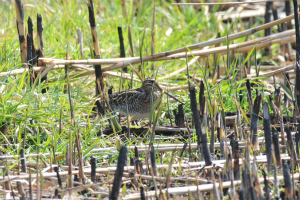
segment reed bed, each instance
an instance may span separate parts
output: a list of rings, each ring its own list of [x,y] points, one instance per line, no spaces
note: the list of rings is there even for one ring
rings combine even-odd
[[[200,199],[299,199],[299,156],[300,60],[298,7],[297,1],[293,1],[294,14],[291,14],[291,2],[258,1],[248,2],[175,3],[150,1],[120,1],[115,5],[109,1],[88,0],[84,5],[77,5],[77,0],[62,2],[52,0],[53,5],[16,0],[5,4],[7,9],[15,9],[16,27],[13,36],[3,27],[6,35],[19,38],[17,44],[6,38],[0,51],[4,65],[0,65],[0,109],[2,113],[0,117],[0,161],[1,175],[0,198],[5,199]],[[150,115],[149,120],[140,120],[137,126],[130,125],[130,118],[125,118],[110,110],[107,102],[98,99],[106,99],[111,92],[136,88],[148,76],[155,76],[164,90],[176,94],[184,104],[178,104],[166,97]],[[34,6],[37,18],[33,20],[29,17],[26,30],[24,17],[33,12],[30,8]],[[212,31],[200,36],[196,35],[199,29]],[[59,41],[63,47],[50,45]],[[33,24],[37,22],[37,30],[34,34]],[[277,4],[286,8],[283,12]],[[206,24],[201,26],[200,17]],[[6,17],[2,20],[10,21],[10,17]],[[218,26],[220,33],[214,32]]]

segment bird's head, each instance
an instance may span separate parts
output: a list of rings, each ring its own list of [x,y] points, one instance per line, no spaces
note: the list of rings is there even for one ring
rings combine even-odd
[[[166,91],[164,90],[159,86],[157,81],[152,77],[150,77],[146,78],[143,82],[143,87],[147,90],[152,90],[154,92],[158,92],[156,91],[162,92],[162,91],[167,95],[177,101],[183,104],[185,103],[182,102],[174,96],[170,94]]]
[[[155,79],[151,77],[146,78],[143,82],[143,87],[150,90],[153,90],[154,92],[158,91],[162,91],[161,87],[160,87]]]

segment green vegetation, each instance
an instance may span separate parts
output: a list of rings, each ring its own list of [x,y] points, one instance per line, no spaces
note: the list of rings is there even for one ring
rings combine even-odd
[[[92,106],[96,98],[95,93],[95,76],[92,75],[70,79],[70,95],[75,117],[75,126],[72,122],[68,91],[66,79],[50,80],[65,74],[64,68],[50,71],[48,75],[49,83],[41,83],[36,87],[31,87],[29,83],[29,73],[0,76],[0,127],[0,151],[4,153],[14,155],[17,161],[20,149],[24,148],[26,154],[33,153],[47,153],[62,152],[57,156],[51,158],[53,163],[65,164],[65,159],[62,155],[66,155],[71,133],[73,143],[79,133],[81,140],[84,162],[89,162],[92,155],[101,161],[111,164],[116,163],[118,152],[112,150],[92,152],[95,148],[117,147],[121,143],[127,145],[149,143],[150,132],[138,139],[134,135],[131,139],[118,135],[117,121],[113,123],[116,131],[110,135],[100,134],[109,125],[107,120],[111,118],[111,113],[100,118],[96,118]],[[232,23],[225,23],[216,17],[215,12],[221,7],[215,6],[209,12],[207,6],[203,6],[196,9],[192,6],[174,6],[171,1],[156,1],[155,36],[155,53],[168,51],[217,38],[218,31],[222,37],[245,30],[263,23],[263,18],[256,18],[255,22],[242,22],[239,18]],[[205,84],[206,108],[207,115],[214,116],[217,111],[236,112],[237,106],[234,99],[238,100],[239,107],[243,108],[242,119],[248,121],[245,112],[249,114],[245,79],[235,81],[239,71],[247,62],[249,66],[259,66],[261,62],[277,62],[278,57],[274,56],[263,57],[262,50],[253,50],[247,55],[230,52],[228,48],[228,54],[213,54],[201,58],[195,63],[189,67],[190,84],[199,87],[198,79],[203,79]],[[36,14],[41,14],[43,18],[43,33],[45,58],[65,59],[68,50],[69,59],[81,59],[79,46],[77,42],[77,29],[81,29],[83,33],[84,45],[84,55],[82,59],[92,59],[92,40],[87,7],[85,1],[71,0],[51,0],[45,1],[23,0],[26,21],[29,16],[33,19],[35,39],[36,37]],[[94,0],[97,29],[102,58],[116,58],[120,57],[118,32],[117,27],[122,26],[125,45],[126,57],[151,55],[151,43],[153,6],[153,1],[126,1],[126,6],[122,8],[122,0]],[[16,20],[16,11],[13,1],[2,0],[0,10],[0,73],[22,68]],[[155,62],[155,70],[151,69],[152,62],[147,62],[133,66],[145,77],[157,75],[157,81],[182,86],[188,84],[187,74],[186,70],[170,78],[163,78],[168,74],[184,67],[190,59],[181,58],[173,60]],[[174,126],[173,110],[177,108],[178,103],[169,103],[164,95],[163,102],[164,106],[160,106],[159,111],[161,118],[151,117],[156,125],[170,126],[170,115]],[[113,86],[113,91],[139,87],[140,83],[134,81],[132,86],[130,81],[108,75],[105,79],[106,88]],[[187,89],[179,90],[170,92],[185,102],[184,109],[190,122],[191,116],[189,93]],[[222,43],[221,46],[240,43],[264,35],[262,31],[255,34],[232,41]],[[183,138],[177,137],[173,140],[169,137],[159,136],[159,143],[179,143]],[[215,69],[219,65],[225,73],[220,77],[224,80],[216,84]],[[265,86],[260,77],[252,80],[260,90]],[[158,158],[156,162],[165,163],[170,162],[172,155],[168,152],[166,158]],[[131,49],[128,33],[130,27],[133,45]],[[275,44],[271,50],[277,54],[280,46]],[[4,132],[3,127],[9,123],[9,132]],[[49,88],[45,94],[40,93],[43,88]],[[266,95],[270,94],[269,90],[264,90]],[[195,134],[191,141],[196,142]],[[149,123],[142,120],[141,125]],[[129,73],[133,72],[129,65]],[[283,89],[291,93],[287,87]],[[75,71],[69,70],[70,75]],[[277,32],[275,26],[272,31]],[[254,87],[252,92],[256,95]],[[132,150],[129,155],[134,155]],[[121,68],[115,71],[121,72]],[[128,125],[124,121],[122,125]],[[37,49],[37,39],[35,45]]]

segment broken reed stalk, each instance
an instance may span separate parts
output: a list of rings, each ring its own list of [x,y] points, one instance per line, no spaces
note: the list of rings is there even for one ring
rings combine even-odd
[[[294,16],[295,22],[295,26],[296,44],[296,59],[295,72],[296,76],[295,81],[295,92],[296,104],[298,111],[300,108],[300,38],[299,25],[298,8],[298,4],[297,0],[293,0],[294,9],[294,13],[295,17]]]
[[[201,123],[200,119],[199,112],[197,105],[196,94],[195,87],[190,86],[189,90],[190,92],[190,97],[191,107],[192,115],[195,126],[197,138],[197,148],[199,153],[201,152],[200,148],[201,142]]]
[[[29,69],[29,75],[28,77],[30,81],[30,85],[32,86],[32,83],[33,85],[35,79],[34,74],[32,70],[33,64],[33,59],[32,54],[33,46],[32,42],[33,42],[32,36],[29,34],[27,34],[27,61]]]
[[[120,26],[118,26],[118,32],[120,47],[120,56],[121,58],[125,58],[126,57],[124,44],[124,40],[123,36],[122,27]],[[123,72],[127,73],[128,69],[127,71],[127,67],[122,68],[123,70]]]
[[[79,44],[80,58],[81,59],[83,59],[84,55],[83,46],[83,33],[79,27],[77,30],[77,44]]]
[[[150,154],[151,166],[152,172],[151,174],[155,176],[157,176],[157,170],[156,163],[156,159],[154,147],[155,146],[151,145]]]
[[[90,24],[92,37],[94,49],[94,58],[99,59],[100,57],[100,51],[98,38],[97,33],[95,18],[94,11],[93,2],[92,0],[88,0],[87,3],[88,8],[89,12],[89,22]],[[96,86],[96,96],[97,96],[102,92],[104,88],[102,72],[101,65],[95,65],[94,68],[95,66]]]
[[[266,150],[267,162],[267,169],[269,174],[272,170],[272,162],[273,164],[272,155],[273,150],[272,145],[272,141],[271,128],[271,124],[269,110],[268,104],[269,103],[265,102],[263,104],[263,119],[264,117],[263,123],[264,127],[265,143]]]
[[[17,185],[18,193],[21,195],[20,200],[26,200],[26,195],[22,182],[18,181],[17,180]]]
[[[259,150],[259,144],[257,139],[258,135],[258,127],[259,115],[261,100],[261,95],[258,95],[255,100],[254,102],[253,109],[251,115],[251,125],[250,129],[252,140],[252,145],[253,145],[255,150]]]
[[[291,4],[290,0],[285,0],[285,12],[286,16],[289,16],[291,13]],[[292,25],[291,21],[288,21],[287,24],[287,29],[292,29]]]
[[[38,59],[44,57],[45,55],[43,47],[43,33],[42,16],[39,14],[37,14],[37,38],[38,44],[37,59],[37,65],[40,66],[45,67]],[[47,83],[47,73],[45,76],[41,78],[41,82],[43,82]],[[42,93],[46,93],[48,89],[48,87],[44,88],[42,88]]]
[[[24,21],[24,17],[23,4],[21,0],[15,0],[16,11],[17,15],[17,21],[16,19],[18,33],[19,37],[20,48],[21,58],[22,63],[26,63],[27,61],[27,48],[26,33]]]
[[[84,175],[83,166],[83,158],[81,144],[82,144],[81,141],[81,136],[79,132],[76,135],[76,139],[75,141],[78,153],[78,158],[79,168],[79,172],[80,180],[84,186],[85,183]]]
[[[30,17],[28,17],[28,33],[31,37],[31,41],[30,42],[32,47],[31,48],[31,55],[32,59],[31,57],[32,60],[30,60],[32,65],[32,66],[37,64],[37,60],[36,49],[34,44],[33,35],[34,35],[33,30],[33,25],[32,21]]]
[[[119,156],[118,159],[117,168],[115,172],[112,189],[110,194],[110,198],[109,199],[113,200],[117,200],[119,195],[120,188],[122,183],[122,179],[124,170],[124,166],[126,165],[127,155],[127,150],[126,146],[122,146],[120,150]]]
[[[54,167],[54,170],[56,174],[58,182],[59,188],[62,189],[62,183],[61,178],[59,172],[59,168],[58,167]]]
[[[37,14],[37,36],[38,46],[39,58],[41,58],[45,56],[43,46],[43,32],[42,17],[40,14]],[[40,67],[40,64],[39,65]]]
[[[264,169],[262,169],[262,172],[264,180],[264,187],[265,199],[270,199],[270,193],[269,182],[267,178],[267,175]]]
[[[153,10],[152,21],[152,25],[151,30],[152,28],[151,34],[152,32],[151,37],[151,55],[154,55],[155,53],[155,23],[156,7],[156,0],[154,0],[153,3]],[[153,70],[155,69],[154,62],[153,62],[151,66],[152,71]]]
[[[290,169],[289,165],[287,161],[283,161],[283,169],[284,183],[285,189],[284,196],[285,194],[285,199],[290,199],[288,198],[295,199],[290,197],[293,197],[292,186],[293,188],[292,183],[290,175]]]
[[[192,114],[195,125],[196,132],[197,136],[197,143],[199,154],[201,151],[203,158],[204,156],[205,163],[206,165],[210,165],[211,163],[211,159],[210,154],[208,148],[207,141],[207,137],[205,132],[203,132],[204,130],[205,129],[201,130],[201,123],[200,119],[199,110],[197,106],[196,94],[195,87],[191,86],[190,87],[189,89],[190,93],[190,97]]]
[[[272,128],[272,138],[274,150],[275,157],[276,159],[276,163],[279,168],[283,167],[282,166],[282,161],[280,151],[279,138],[277,130],[274,129],[276,128]]]
[[[292,169],[296,168],[295,167],[295,165],[298,165],[297,159],[298,161],[297,154],[295,148],[294,143],[291,132],[289,124],[288,126],[287,124],[284,128],[285,131],[287,136],[287,141],[288,145],[289,155],[291,155],[291,161]],[[298,166],[297,167],[298,169]]]
[[[265,17],[264,15],[265,21],[265,23],[269,23],[271,20],[271,16],[272,12],[273,2],[266,2]],[[267,36],[271,35],[271,28],[267,28],[266,30],[265,28],[265,36]],[[270,49],[271,48],[267,47],[265,48],[265,52],[264,52],[267,57],[270,53]]]
[[[95,183],[96,181],[96,160],[93,156],[91,159],[91,181]]]
[[[234,161],[233,166],[234,180],[240,180],[240,172],[239,155],[240,155],[239,150],[239,144],[237,140],[237,139],[236,137],[234,141],[233,139],[231,146],[232,146],[232,152]]]
[[[21,167],[21,172],[26,173],[27,172],[26,163],[24,149],[22,148],[21,147],[20,151],[19,155],[20,153]]]
[[[140,190],[141,200],[146,200],[144,189],[143,187],[140,187]]]

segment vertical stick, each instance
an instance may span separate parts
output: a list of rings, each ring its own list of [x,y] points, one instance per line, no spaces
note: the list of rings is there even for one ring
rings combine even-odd
[[[203,156],[205,161],[205,165],[207,166],[211,164],[211,159],[207,143],[207,136],[205,130],[206,129],[201,130],[201,123],[200,119],[199,110],[197,106],[196,94],[195,87],[192,86],[189,88],[190,94],[191,107],[193,119],[195,123],[195,127],[197,135],[197,139],[198,151],[202,153]]]
[[[38,49],[37,53],[38,58],[41,58],[45,56],[43,46],[43,31],[42,20],[42,16],[39,14],[37,14],[37,33]],[[47,80],[47,73],[45,76],[41,78],[41,82],[45,82],[45,83],[49,82]],[[48,87],[42,89],[42,93],[46,93],[48,89]],[[38,66],[42,66],[41,63],[37,63]]]
[[[93,41],[94,51],[94,58],[99,59],[100,57],[100,52],[99,43],[97,35],[96,25],[94,11],[93,2],[92,0],[88,0],[87,2],[89,13],[89,19],[91,30],[92,37]],[[96,83],[96,96],[98,96],[103,89],[104,88],[102,72],[101,67],[101,65],[94,65],[95,69]]]
[[[39,57],[44,57],[43,41],[43,31],[42,20],[42,16],[39,14],[37,14],[37,35],[38,47]]]
[[[83,167],[83,159],[81,145],[81,137],[79,132],[77,135],[76,133],[76,144],[78,152],[79,168],[79,174],[82,184],[85,184],[84,176]]]
[[[156,7],[156,0],[154,0],[153,3],[154,4],[153,9],[152,27],[151,42],[151,55],[155,54],[155,23]],[[152,64],[151,69],[154,70],[154,63],[156,62],[152,62]]]
[[[152,171],[152,175],[157,176],[158,172],[157,174],[156,159],[154,147],[155,146],[151,145],[150,150],[150,155],[151,165]]]
[[[22,149],[20,149],[20,153],[18,154],[20,154],[21,166],[21,172],[26,173],[27,172],[26,168],[26,164],[24,150]]]
[[[40,149],[39,151],[39,145],[37,149],[37,155],[38,153],[37,158],[37,165],[36,172],[37,170],[36,175],[36,200],[40,200],[41,199],[40,196],[41,198],[40,188],[40,184],[39,169],[39,164],[40,166],[39,159],[39,153]]]
[[[27,49],[27,62],[29,69],[29,73],[30,85],[33,85],[34,79],[32,68],[33,63],[32,60],[32,36],[28,34],[27,35],[27,46],[28,44]]]
[[[31,37],[31,41],[30,42],[32,46],[31,53],[32,61],[32,65],[36,65],[37,62],[36,51],[33,38],[33,24],[31,19],[29,16],[28,21],[28,33]]]
[[[33,200],[33,192],[32,183],[31,170],[27,171],[29,172],[29,199],[32,200]]]
[[[283,168],[284,182],[285,190],[284,195],[285,193],[285,198],[283,199],[293,199],[292,196],[293,196],[292,189],[292,183],[290,175],[290,168],[288,162],[289,161],[283,160]]]
[[[263,119],[264,117],[263,124],[264,128],[265,142],[266,151],[267,163],[267,169],[269,173],[271,172],[272,168],[272,150],[273,152],[272,143],[271,126],[270,116],[269,111],[268,103],[266,102],[264,102],[263,105]]]
[[[258,96],[257,96],[254,102],[254,104],[251,115],[251,124],[250,129],[252,140],[252,145],[253,145],[255,150],[259,150],[259,144],[257,139],[258,135],[258,126],[259,116],[258,116],[260,108],[261,99],[261,95],[260,95]]]
[[[59,168],[58,167],[54,167],[54,170],[56,173],[58,181],[58,186],[59,184],[60,189],[62,189],[62,185],[61,178],[59,172]]]
[[[31,18],[29,16],[28,21],[28,26],[27,43],[27,63],[29,67],[30,71],[29,72],[30,78],[30,82],[31,86],[33,84],[35,79],[35,75],[33,71],[32,70],[33,65],[36,64],[36,54],[34,45],[33,36],[33,26]]]
[[[71,119],[71,123],[73,127],[73,130],[75,130],[75,118],[74,111],[71,94],[71,88],[70,84],[68,68],[70,66],[66,65],[65,66],[65,70],[66,84],[68,91],[69,103],[70,107]],[[68,167],[69,183],[69,188],[73,187],[72,171],[73,169],[72,165],[73,155],[72,149],[73,149],[72,131],[69,131],[69,148],[67,148],[68,153],[69,157],[68,161],[69,169]],[[69,54],[69,49],[67,45],[67,50],[66,57],[68,60]]]
[[[80,59],[83,59],[84,55],[83,48],[83,34],[80,28],[78,28],[77,31],[77,43],[79,44],[80,50]]]
[[[273,2],[266,2],[266,7],[265,14],[264,18],[265,16],[265,23],[269,23],[271,20],[271,16],[272,12]],[[271,35],[271,28],[267,28],[266,30],[265,28],[265,36]],[[265,55],[269,55],[270,53],[270,49],[271,48],[267,47],[265,49]]]
[[[113,200],[117,200],[119,195],[120,188],[122,183],[122,178],[124,170],[125,162],[126,164],[127,153],[127,149],[124,145],[120,150],[120,151],[118,159],[117,168],[115,172],[114,177],[113,183],[112,190],[110,194],[110,198],[109,199]]]
[[[96,182],[96,160],[93,156],[91,159],[91,180],[92,182]]]
[[[296,34],[296,60],[295,71],[296,75],[295,80],[295,88],[296,106],[298,110],[300,107],[300,62],[300,38],[299,25],[298,8],[297,0],[293,0],[294,8],[295,27]]]
[[[143,187],[140,187],[141,200],[146,200],[144,189]]]
[[[178,107],[178,126],[179,128],[183,128],[184,127],[185,119],[185,115],[184,111],[183,104],[179,104]]]
[[[279,138],[277,130],[276,131],[273,127],[272,129],[272,138],[274,150],[275,157],[276,159],[276,163],[279,168],[283,167],[282,166],[282,163],[280,151],[279,142]]]
[[[17,21],[16,19],[18,33],[19,37],[20,48],[21,58],[22,63],[26,63],[27,59],[27,43],[25,35],[26,35],[25,27],[24,22],[24,16],[23,5],[21,0],[15,0],[16,11],[17,15]]]
[[[17,182],[17,188],[20,195],[21,195],[20,200],[26,200],[26,195],[25,197],[26,194],[24,189],[23,186],[22,182],[18,181]]]
[[[125,53],[124,40],[123,36],[122,27],[118,26],[119,44],[120,42],[120,56],[121,58],[125,58],[126,57]],[[127,73],[127,67],[123,67],[125,68],[122,68],[125,73]]]
[[[286,0],[285,3],[285,10],[286,16],[292,15],[291,14],[291,9],[290,0]],[[292,29],[292,25],[291,21],[288,21],[287,24],[287,29]]]

